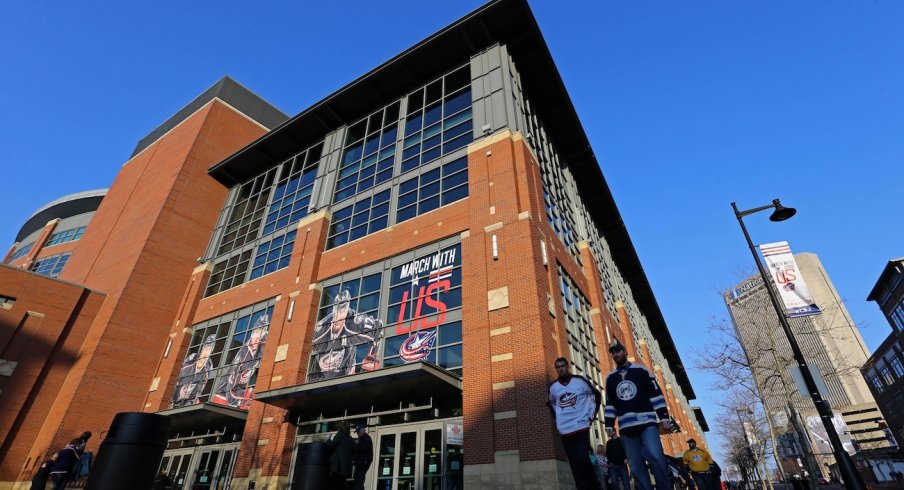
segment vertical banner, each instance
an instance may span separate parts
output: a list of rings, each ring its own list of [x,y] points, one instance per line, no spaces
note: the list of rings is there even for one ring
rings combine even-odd
[[[759,245],[774,283],[778,290],[788,317],[796,317],[820,314],[821,311],[812,298],[789,247],[788,242],[778,242],[774,243]]]
[[[832,446],[821,418],[818,416],[806,416],[807,429],[811,436],[819,454],[832,454]],[[856,451],[851,434],[841,414],[835,413],[833,417],[832,421],[844,449],[849,454],[854,455]]]
[[[246,337],[241,348],[237,352],[228,367],[225,374],[218,379],[211,402],[216,404],[223,405],[248,411],[254,393],[257,371],[260,365],[264,348],[268,334],[270,322],[269,316],[265,313],[256,319],[250,330],[246,333]]]

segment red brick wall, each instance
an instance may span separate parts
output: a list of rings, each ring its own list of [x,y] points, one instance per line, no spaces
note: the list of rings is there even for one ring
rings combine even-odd
[[[35,436],[40,433],[56,394],[62,388],[67,372],[76,360],[81,345],[89,328],[105,298],[103,294],[76,285],[6,266],[0,266],[0,294],[17,299],[11,309],[0,309],[0,358],[18,363],[11,377],[0,376],[3,402],[0,406],[0,481],[12,481],[23,468],[29,455]],[[75,436],[62,434],[52,442],[54,447]],[[25,469],[30,473],[39,455],[34,455]]]
[[[104,292],[107,296],[66,373],[66,378],[52,403],[41,432],[21,433],[16,438],[33,443],[29,455],[38,456],[85,430],[100,434],[107,429],[115,412],[141,410],[164,347],[198,256],[203,254],[228,190],[207,174],[208,168],[264,133],[264,128],[215,99],[190,116],[123,166],[82,237],[76,244],[61,278]],[[4,464],[20,465],[23,459],[4,458]],[[95,448],[101,442],[98,438],[90,441]]]

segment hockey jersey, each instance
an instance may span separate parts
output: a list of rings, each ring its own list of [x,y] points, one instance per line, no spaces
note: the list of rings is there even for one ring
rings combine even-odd
[[[549,397],[548,404],[553,411],[559,433],[564,436],[589,429],[591,419],[595,418],[601,404],[601,393],[586,379],[579,375],[573,375],[568,384],[564,385],[557,380],[553,381],[549,386]]]
[[[616,418],[621,431],[631,431],[658,424],[660,420],[668,420],[669,416],[664,397],[655,379],[643,366],[626,363],[625,366],[616,369],[607,376],[605,389],[606,393],[605,424],[606,428],[614,428]]]

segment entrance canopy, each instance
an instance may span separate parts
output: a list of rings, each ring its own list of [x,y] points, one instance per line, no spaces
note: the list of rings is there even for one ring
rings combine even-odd
[[[220,405],[208,403],[200,403],[192,406],[171,409],[158,412],[156,413],[167,416],[171,419],[170,434],[182,434],[196,432],[205,428],[220,428],[235,429],[241,435],[247,416],[246,411]]]
[[[433,364],[422,362],[416,362],[338,378],[261,392],[255,395],[255,400],[290,410],[294,415],[313,416],[325,412],[346,411],[350,413],[362,413],[379,406],[393,406],[398,407],[400,403],[413,403],[430,399],[438,400],[461,396],[461,378]]]

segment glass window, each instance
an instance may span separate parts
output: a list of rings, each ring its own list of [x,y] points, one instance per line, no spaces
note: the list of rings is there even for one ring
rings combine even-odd
[[[897,379],[904,378],[904,364],[902,364],[902,360],[899,353],[895,353],[894,357],[889,361],[890,367],[891,365],[891,370]]]
[[[890,318],[894,326],[900,331],[904,331],[904,302],[897,305],[891,312]]]
[[[468,196],[467,156],[465,156],[428,171],[423,172],[418,176],[401,183],[399,187],[399,196],[397,201],[396,222],[401,222]]]
[[[309,207],[315,180],[322,151],[322,144],[318,144],[285,163],[280,173],[281,177],[275,186],[264,224],[262,235],[267,235],[295,223],[308,214]]]
[[[205,293],[207,297],[288,266],[296,231],[287,229],[307,215],[323,149],[321,142],[296,155],[279,165],[233,189],[229,205],[221,212],[220,224],[214,234],[219,239],[213,260],[214,266]]]
[[[400,103],[394,103],[351,126],[347,132],[345,146],[340,166],[333,202],[339,202],[363,192],[391,179],[393,175]]]
[[[559,284],[564,313],[563,318],[567,330],[572,363],[578,373],[591,380],[599,387],[601,378],[599,371],[599,362],[596,342],[591,319],[589,302],[574,282],[561,266],[557,264]]]
[[[329,249],[363,237],[371,233],[384,229],[388,226],[390,199],[390,188],[371,195],[366,196],[347,206],[334,212],[326,247]]]
[[[21,248],[11,255],[7,263],[11,262],[26,255],[32,248],[35,242],[31,242],[21,247]]]
[[[294,243],[296,234],[296,230],[292,230],[283,235],[278,236],[269,241],[263,243],[257,247],[250,276],[250,279],[255,279],[263,275],[268,274],[282,268],[288,266]]]
[[[50,236],[45,246],[50,246],[71,241],[77,240],[81,238],[86,228],[85,226],[82,226],[54,233]]]
[[[260,175],[243,185],[238,189],[234,204],[224,211],[229,214],[225,225],[221,231],[222,235],[215,255],[219,256],[241,247],[257,238],[262,224],[276,170],[274,169]]]
[[[470,66],[466,65],[408,96],[408,113],[405,119],[401,169],[402,173],[412,170],[435,159],[465,146],[473,140],[472,107],[470,84]]]
[[[527,140],[533,149],[539,161],[543,186],[545,207],[548,223],[565,246],[580,263],[580,257],[577,250],[576,223],[577,207],[571,196],[577,192],[566,163],[561,161],[558,153],[553,144],[547,140],[545,131],[541,122],[534,113],[530,101],[525,101],[523,107],[529,136]]]
[[[52,277],[57,277],[61,272],[70,257],[71,253],[65,253],[63,254],[53,255],[41,258],[35,261],[30,270],[40,274]]]

